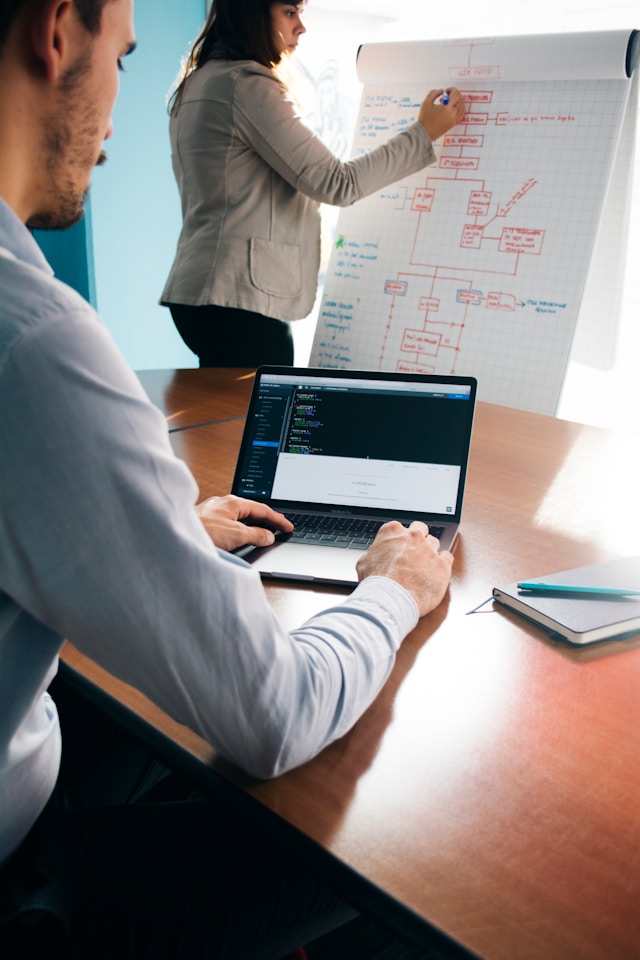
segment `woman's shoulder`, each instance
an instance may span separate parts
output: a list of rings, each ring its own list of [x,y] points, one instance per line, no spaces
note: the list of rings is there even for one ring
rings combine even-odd
[[[273,70],[253,60],[225,60],[211,59],[204,63],[195,72],[192,78],[198,77],[203,85],[219,82],[222,79],[230,79],[236,82],[241,81],[246,78],[262,78],[266,80],[278,82]]]
[[[212,99],[218,101],[223,100],[230,104],[249,106],[257,101],[263,106],[272,100],[282,100],[282,96],[286,89],[273,70],[252,60],[210,60],[198,67],[187,80],[183,93],[181,102],[195,101]]]

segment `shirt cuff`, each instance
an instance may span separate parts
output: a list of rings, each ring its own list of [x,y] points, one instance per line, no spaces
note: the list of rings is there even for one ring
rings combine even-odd
[[[388,627],[392,627],[398,636],[398,645],[406,635],[414,629],[419,619],[419,611],[417,603],[411,594],[396,581],[384,576],[377,575],[366,578],[360,582],[351,596],[352,600],[377,606],[378,616],[386,621]]]

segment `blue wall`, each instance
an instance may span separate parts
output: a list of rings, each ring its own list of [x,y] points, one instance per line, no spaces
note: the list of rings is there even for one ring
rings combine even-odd
[[[82,220],[73,227],[64,231],[34,231],[34,236],[58,278],[71,285],[79,292],[95,307],[96,301],[91,210],[90,198],[85,205],[85,214]]]
[[[108,164],[94,171],[91,193],[91,220],[97,309],[132,367],[136,369],[196,366],[198,362],[176,333],[168,310],[157,304],[172,260],[181,223],[179,196],[171,168],[166,97],[185,54],[204,22],[206,0],[135,0],[136,51],[125,59],[119,96],[114,112],[114,135],[107,143]]]

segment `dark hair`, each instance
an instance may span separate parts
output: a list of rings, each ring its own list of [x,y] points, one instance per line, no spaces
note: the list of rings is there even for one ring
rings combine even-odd
[[[111,0],[73,0],[75,6],[81,23],[88,32],[95,34],[100,32],[102,20],[102,13],[105,6]]]
[[[95,34],[99,33],[101,26],[102,14],[105,4],[111,0],[73,0],[80,22],[88,32]],[[33,0],[2,0],[0,7],[0,50],[4,44],[19,10]],[[37,3],[34,7],[34,13],[37,8]]]
[[[211,58],[214,48],[220,50],[224,59],[249,59],[271,68],[278,65],[282,55],[275,45],[273,39],[271,19],[271,8],[276,3],[285,3],[298,7],[302,6],[305,0],[213,0],[208,16],[202,29],[195,41],[181,71],[178,83],[169,100],[169,111],[178,106],[185,82],[192,72]]]

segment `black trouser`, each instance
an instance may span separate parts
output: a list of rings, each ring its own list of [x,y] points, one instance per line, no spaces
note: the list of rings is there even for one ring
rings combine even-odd
[[[266,364],[292,366],[294,358],[294,345],[289,323],[245,310],[212,305],[198,306],[171,304],[170,311],[177,330],[185,343],[198,357],[200,367],[248,367],[253,368]]]

